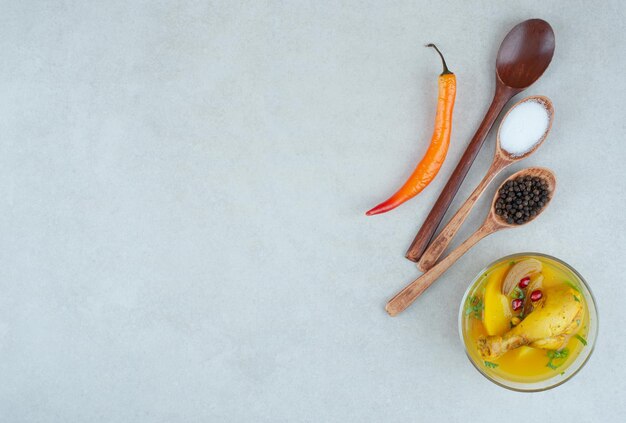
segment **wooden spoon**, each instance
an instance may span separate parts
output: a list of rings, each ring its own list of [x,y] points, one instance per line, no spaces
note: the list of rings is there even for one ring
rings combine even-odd
[[[418,268],[423,271],[427,271],[434,266],[437,260],[445,250],[470,212],[476,202],[493,179],[499,173],[508,166],[533,154],[545,140],[551,128],[554,114],[554,108],[552,103],[547,97],[541,96],[530,96],[518,102],[507,112],[500,125],[498,132],[494,157],[491,165],[483,179],[469,197],[435,239],[431,242],[418,263]],[[501,147],[500,134],[502,125],[506,120],[511,111],[521,104],[531,101],[541,103],[546,109],[548,113],[548,125],[545,132],[535,145],[525,153],[521,155],[513,155],[505,150]]]
[[[527,88],[540,78],[552,60],[555,46],[554,32],[548,23],[540,19],[530,19],[515,26],[504,39],[499,49],[496,61],[496,88],[492,102],[484,118],[430,212],[408,250],[405,258],[415,262],[419,260],[426,249],[471,166],[494,122],[507,102],[515,95]]]
[[[548,200],[541,210],[533,217],[523,224],[531,222],[544,211],[547,207],[554,194],[556,183],[556,178],[550,169],[537,167],[524,169],[510,176],[498,189],[495,194],[489,214],[480,228],[445,258],[417,279],[407,286],[390,300],[386,306],[386,310],[391,316],[395,316],[401,312],[414,302],[416,298],[420,295],[433,283],[453,264],[466,252],[479,241],[486,236],[503,229],[517,227],[523,225],[509,224],[495,213],[495,203],[498,198],[499,189],[508,181],[523,176],[539,177],[543,179],[547,182],[549,196]]]

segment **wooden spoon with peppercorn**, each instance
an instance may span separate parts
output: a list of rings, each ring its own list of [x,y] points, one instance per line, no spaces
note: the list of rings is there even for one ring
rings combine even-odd
[[[391,316],[397,315],[409,306],[453,264],[481,239],[500,230],[521,226],[532,221],[543,212],[553,197],[556,185],[556,178],[552,171],[546,168],[535,167],[524,169],[512,175],[503,183],[495,194],[489,214],[479,229],[446,257],[425,273],[402,290],[387,303],[386,310]],[[523,197],[532,193],[537,199],[531,207],[523,205],[523,201],[518,204],[517,200],[508,202],[509,193],[513,193],[516,198]],[[521,196],[517,196],[517,192],[522,192]]]
[[[526,158],[534,153],[545,140],[552,126],[554,111],[553,103],[546,96],[530,96],[519,101],[508,111],[502,120],[497,133],[495,153],[491,165],[483,179],[456,213],[428,247],[421,257],[417,265],[420,270],[426,271],[433,267],[456,234],[477,201],[496,175],[512,164]]]

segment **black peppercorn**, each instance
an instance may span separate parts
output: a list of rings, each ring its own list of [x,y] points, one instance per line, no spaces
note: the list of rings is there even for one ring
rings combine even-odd
[[[547,182],[541,178],[525,176],[527,177],[520,177],[514,180],[508,181],[500,188],[494,206],[496,214],[503,220],[510,224],[523,224],[536,216],[549,200]]]

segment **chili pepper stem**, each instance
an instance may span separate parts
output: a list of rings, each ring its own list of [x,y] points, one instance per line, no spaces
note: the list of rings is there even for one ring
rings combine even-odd
[[[443,72],[440,74],[442,75],[449,74],[453,74],[448,68],[445,60],[442,54],[435,44],[431,43],[427,44],[426,43],[426,47],[431,47],[435,49],[441,58],[443,66]]]

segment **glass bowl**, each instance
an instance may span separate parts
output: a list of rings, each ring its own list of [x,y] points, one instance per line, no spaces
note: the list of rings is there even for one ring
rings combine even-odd
[[[525,392],[536,392],[551,389],[564,383],[575,375],[586,363],[593,352],[598,332],[598,316],[594,298],[585,280],[573,267],[559,259],[545,254],[530,252],[524,252],[511,255],[501,258],[491,263],[479,272],[470,284],[463,297],[459,310],[459,335],[467,356],[471,363],[481,374],[494,383],[508,389]],[[533,256],[547,262],[552,266],[565,274],[580,292],[585,300],[588,316],[586,342],[576,357],[561,368],[561,372],[544,379],[530,380],[515,380],[515,377],[509,377],[486,366],[477,351],[470,351],[467,346],[466,338],[470,335],[466,333],[465,319],[469,319],[466,315],[468,299],[490,271],[507,262],[522,258],[532,258]]]

